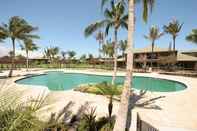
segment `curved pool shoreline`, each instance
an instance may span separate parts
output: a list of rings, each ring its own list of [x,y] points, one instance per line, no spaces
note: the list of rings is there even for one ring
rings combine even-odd
[[[75,88],[79,87],[80,85],[92,83],[99,83],[105,81],[110,82],[112,75],[108,74],[109,75],[104,74],[90,73],[73,72],[55,71],[47,71],[40,74],[36,74],[18,79],[15,82],[16,84],[36,86],[44,86],[50,90],[51,91],[61,91],[72,90]],[[134,81],[134,89],[139,90],[145,90],[153,92],[159,92],[163,93],[176,92],[182,91],[187,89],[187,85],[185,83],[178,81],[160,78],[158,78],[147,76],[140,76],[134,75],[133,79]],[[116,80],[118,84],[123,84],[125,75],[119,75],[118,73]],[[79,79],[77,84],[76,81],[69,80],[68,78],[63,81],[61,80],[65,77],[73,77]],[[57,85],[52,85],[55,83],[51,83],[49,82],[51,81],[55,81],[53,80],[57,78],[60,83],[56,83]],[[57,76],[52,79],[48,79],[44,77],[46,77],[51,78],[49,77],[53,77],[53,75],[57,75]],[[66,87],[65,83],[68,83],[69,87]],[[61,84],[62,88],[57,88],[61,85],[58,84]],[[46,85],[46,83],[50,83],[50,84],[51,85]],[[70,84],[69,81],[73,81]],[[93,79],[92,81],[89,79]],[[52,75],[52,76],[49,75],[53,74]],[[42,79],[42,81],[39,80]]]

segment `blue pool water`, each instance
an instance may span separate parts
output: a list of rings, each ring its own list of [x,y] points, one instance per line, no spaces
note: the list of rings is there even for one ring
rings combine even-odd
[[[90,75],[86,74],[74,73],[54,72],[48,72],[44,75],[41,75],[37,76],[29,77],[16,81],[16,83],[21,84],[30,85],[34,85],[45,86],[54,91],[67,90],[75,88],[80,85],[82,84],[95,83],[99,83],[104,81],[111,82],[112,78],[111,76]],[[161,79],[152,78],[148,77],[143,77],[135,76],[133,80],[133,88],[138,89],[147,90],[155,92],[171,92],[183,90],[187,87],[185,85],[178,82]],[[119,75],[116,79],[116,83],[119,84],[123,84],[124,80],[124,77],[120,76]]]

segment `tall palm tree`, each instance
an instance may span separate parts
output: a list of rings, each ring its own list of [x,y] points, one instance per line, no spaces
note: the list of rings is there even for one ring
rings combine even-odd
[[[75,57],[76,53],[75,51],[69,51],[67,52],[68,54],[69,59],[73,59]]]
[[[29,51],[33,51],[38,50],[38,46],[34,43],[33,44],[33,40],[29,39],[25,39],[23,43],[25,43],[20,45],[22,50],[25,50],[26,54],[26,68],[28,72],[29,64]]]
[[[122,56],[125,60],[127,46],[127,40],[121,40],[119,44],[119,48],[122,53]]]
[[[104,33],[101,31],[100,31],[96,33],[96,39],[99,43],[99,51],[98,49],[99,53],[99,59],[101,57],[101,53],[100,55],[101,51],[101,47],[104,42]]]
[[[67,52],[65,51],[61,51],[61,55],[62,55],[64,61],[66,58],[66,56]]]
[[[52,62],[51,49],[50,48],[46,48],[44,51],[44,57],[48,58],[50,60],[50,64]]]
[[[187,41],[197,44],[197,29],[193,29],[192,31],[186,38]]]
[[[163,27],[165,32],[171,35],[173,40],[173,51],[177,50],[176,49],[176,39],[178,35],[179,32],[181,31],[183,24],[180,24],[178,20],[172,20],[168,25],[164,25],[164,27]]]
[[[23,40],[29,38],[40,38],[36,35],[35,35],[30,34],[38,29],[38,28],[33,27],[25,20],[24,19],[17,16],[13,16],[15,17],[11,17],[8,23],[9,24],[2,24],[0,27],[0,31],[2,35],[3,33],[5,37],[6,35],[6,37],[11,39],[12,43],[13,52],[12,57],[12,62],[10,71],[9,76],[10,78],[12,75],[13,69],[15,62],[15,43],[16,39],[21,40]]]
[[[155,43],[155,41],[159,39],[163,34],[163,32],[160,32],[159,28],[156,26],[152,26],[149,30],[149,31],[148,35],[145,35],[144,37],[149,40],[150,40],[152,44],[151,43],[152,48],[151,52],[152,50],[151,61],[151,66],[152,68],[153,59],[153,55]]]
[[[63,66],[64,66],[66,58],[66,56],[67,52],[65,51],[61,51],[62,59],[63,57],[62,62]]]
[[[120,2],[118,3],[114,3],[112,0],[110,9],[106,9],[104,13],[105,18],[104,19],[104,20],[99,21],[88,26],[85,30],[85,36],[87,36],[91,35],[91,34],[99,29],[104,27],[105,29],[105,33],[107,36],[110,29],[114,29],[114,39],[113,43],[114,53],[114,71],[112,80],[112,84],[114,84],[116,78],[117,70],[117,46],[118,36],[118,32],[121,27],[123,27],[127,29],[127,25],[128,15],[125,14],[125,8]]]
[[[130,103],[129,99],[132,94],[131,95],[132,79],[133,60],[133,49],[134,41],[133,36],[134,38],[135,17],[135,6],[136,2],[141,2],[143,5],[143,19],[146,23],[147,21],[149,12],[149,8],[152,11],[155,1],[156,0],[120,0],[126,3],[128,2],[128,34],[127,53],[127,60],[126,75],[124,83],[124,88],[121,97],[121,102],[119,108],[118,114],[116,120],[115,126],[114,127],[114,131],[117,131],[128,130],[130,125],[129,124],[128,115],[129,117],[129,104],[133,104],[131,103]],[[112,0],[102,0],[102,8],[108,2]]]
[[[51,52],[51,54],[53,61],[55,58],[57,54],[58,56],[59,51],[59,47],[52,47],[50,48]]]

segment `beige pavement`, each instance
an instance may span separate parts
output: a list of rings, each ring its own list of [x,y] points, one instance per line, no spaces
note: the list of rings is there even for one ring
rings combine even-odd
[[[144,100],[148,100],[152,98],[163,96],[164,98],[158,99],[148,107],[158,107],[161,109],[156,109],[152,108],[148,109],[135,107],[135,111],[139,112],[140,116],[144,120],[163,131],[189,131],[189,130],[193,131],[197,130],[197,78],[195,78],[176,76],[162,75],[155,73],[150,73],[146,74],[142,73],[136,73],[133,75],[140,76],[145,76],[166,79],[178,81],[184,83],[188,88],[182,91],[166,93],[148,92]],[[41,111],[40,118],[45,119],[49,117],[51,112],[57,112],[61,110],[69,101],[73,101],[75,103],[73,107],[73,112],[77,111],[78,107],[86,102],[90,102],[90,106],[97,107],[97,115],[100,116],[107,115],[107,109],[108,99],[102,96],[77,92],[73,91],[74,90],[51,92],[46,87],[21,85],[15,83],[15,79],[16,80],[23,78],[25,74],[42,74],[46,71],[52,71],[50,70],[42,70],[39,69],[27,72],[25,70],[19,71],[15,71],[15,76],[17,77],[6,79],[6,83],[10,85],[10,88],[13,88],[13,91],[21,90],[25,90],[23,98],[34,97],[44,90],[50,96],[48,101],[49,105]],[[83,70],[64,70],[62,69],[58,71],[77,73],[84,73],[102,75],[111,75],[112,73],[108,71]],[[114,114],[116,114],[118,109],[118,102],[114,102]],[[124,72],[119,72],[118,75],[124,75]],[[5,79],[0,79],[0,81],[5,81]]]

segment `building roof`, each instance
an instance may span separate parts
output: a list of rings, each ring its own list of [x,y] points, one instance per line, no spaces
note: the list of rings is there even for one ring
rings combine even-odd
[[[193,50],[183,51],[181,52],[185,53],[197,53],[197,49],[191,49]]]
[[[134,49],[134,53],[148,53],[152,52],[152,46],[150,45],[144,48],[136,49]],[[171,51],[167,48],[159,48],[161,47],[154,46],[154,52],[166,52]]]
[[[179,53],[177,55],[177,61],[196,61],[197,63],[197,57],[185,54]]]
[[[37,57],[39,58],[29,58],[29,60],[49,60],[49,58],[43,58],[39,57],[41,58]]]

